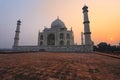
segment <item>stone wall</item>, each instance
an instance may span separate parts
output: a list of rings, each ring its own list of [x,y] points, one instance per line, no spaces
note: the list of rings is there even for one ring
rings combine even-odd
[[[89,45],[75,45],[71,46],[39,46],[41,47],[37,46],[18,46],[13,48],[14,51],[42,51],[55,52],[93,52],[93,46]]]

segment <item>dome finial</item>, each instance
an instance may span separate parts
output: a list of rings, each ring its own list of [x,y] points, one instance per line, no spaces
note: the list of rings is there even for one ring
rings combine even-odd
[[[51,26],[52,28],[56,27],[61,28],[66,28],[66,27],[63,21],[59,19],[59,17],[57,17],[57,19],[52,22]]]
[[[72,28],[71,26],[71,30],[72,32]]]
[[[87,6],[85,3],[84,6]]]
[[[59,19],[59,16],[57,16],[57,19]]]
[[[84,7],[88,7],[85,3],[84,6]]]

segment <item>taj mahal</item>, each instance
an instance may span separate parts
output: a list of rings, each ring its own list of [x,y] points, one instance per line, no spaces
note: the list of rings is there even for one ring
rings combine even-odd
[[[17,26],[16,28],[14,41],[13,48],[14,51],[40,51],[57,52],[93,52],[93,44],[91,39],[91,35],[89,23],[90,23],[88,15],[88,8],[86,5],[81,9],[83,10],[84,22],[83,21],[84,27],[84,32],[81,32],[81,45],[76,45],[74,42],[74,36],[72,28],[70,29],[72,30],[68,30],[64,22],[58,17],[51,23],[51,27],[49,28],[44,28],[44,30],[38,33],[38,45],[34,46],[19,46],[19,38],[20,30],[21,22],[19,19],[17,22]]]

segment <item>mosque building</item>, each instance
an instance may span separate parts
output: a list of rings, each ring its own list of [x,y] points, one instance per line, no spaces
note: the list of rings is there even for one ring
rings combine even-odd
[[[19,38],[20,30],[21,22],[19,19],[17,22],[17,27],[16,29],[14,41],[13,48],[14,51],[41,51],[58,52],[93,52],[93,46],[91,38],[90,26],[89,25],[90,22],[88,16],[88,8],[86,5],[81,9],[83,9],[84,23],[83,21],[84,27],[84,32],[85,33],[81,32],[81,45],[76,45],[74,42],[74,36],[72,28],[70,29],[72,30],[68,30],[66,26],[62,20],[57,17],[58,18],[51,23],[51,27],[49,28],[44,28],[44,30],[43,31],[38,33],[38,45],[34,46],[19,46]]]

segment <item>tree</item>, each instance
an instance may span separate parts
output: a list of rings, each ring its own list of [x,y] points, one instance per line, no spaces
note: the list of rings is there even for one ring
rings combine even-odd
[[[104,52],[105,51],[109,51],[111,46],[110,47],[110,43],[109,46],[106,42],[102,42],[97,45],[98,47],[98,51]]]

